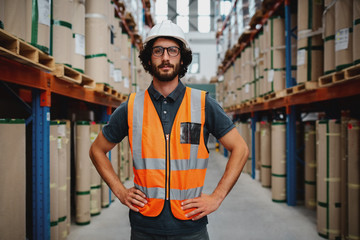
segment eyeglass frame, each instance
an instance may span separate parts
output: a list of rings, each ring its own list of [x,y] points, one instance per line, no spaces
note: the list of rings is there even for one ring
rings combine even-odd
[[[162,57],[164,54],[166,49],[168,55],[171,57],[176,57],[180,54],[181,50],[180,48],[176,46],[165,47],[159,46],[155,46],[157,47],[153,47],[151,50],[151,52],[154,57]],[[179,50],[178,54],[174,56],[169,54],[169,50],[167,49],[171,48],[170,49],[172,48],[173,49],[175,48]],[[161,55],[157,56],[159,55],[155,55],[153,51],[155,50],[153,49],[161,49],[162,51]]]

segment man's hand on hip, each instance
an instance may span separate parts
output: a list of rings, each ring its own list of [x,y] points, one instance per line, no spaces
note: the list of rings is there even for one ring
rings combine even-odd
[[[146,203],[147,205],[146,195],[138,189],[134,187],[128,189],[126,189],[125,193],[121,195],[121,196],[119,199],[121,202],[123,204],[130,208],[132,210],[136,212],[139,212],[139,209],[135,206],[144,207]]]
[[[188,199],[182,202],[182,209],[185,210],[193,208],[195,208],[195,210],[185,215],[190,218],[190,217],[195,216],[191,219],[193,220],[197,220],[203,217],[208,215],[216,210],[217,210],[221,203],[221,200],[212,194],[213,195],[209,195],[202,193],[200,197],[195,198],[191,199]]]

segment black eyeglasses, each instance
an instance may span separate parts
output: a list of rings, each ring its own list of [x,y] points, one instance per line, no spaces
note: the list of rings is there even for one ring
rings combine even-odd
[[[170,57],[174,57],[178,56],[180,52],[180,48],[173,46],[165,48],[160,46],[157,46],[152,48],[152,52],[153,56],[158,57],[164,56],[163,55],[166,48],[168,54]]]

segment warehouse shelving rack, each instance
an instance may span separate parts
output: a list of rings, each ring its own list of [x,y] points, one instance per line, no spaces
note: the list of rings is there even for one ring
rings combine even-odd
[[[236,116],[243,116],[245,117],[250,116],[251,120],[252,150],[251,148],[252,158],[252,178],[255,178],[255,166],[256,162],[255,149],[255,142],[256,122],[260,120],[259,117],[260,113],[285,110],[286,116],[286,137],[287,181],[286,185],[287,199],[288,206],[295,206],[297,199],[297,169],[296,130],[296,122],[298,114],[303,110],[310,111],[323,111],[324,109],[334,115],[339,116],[339,112],[336,112],[338,106],[334,106],[333,110],[327,105],[333,103],[349,107],[348,99],[357,100],[360,98],[360,83],[359,78],[345,81],[340,81],[335,84],[330,84],[311,89],[305,89],[305,91],[293,91],[296,86],[296,82],[291,75],[291,38],[296,36],[291,28],[290,8],[291,0],[279,0],[274,3],[273,8],[268,10],[259,24],[264,25],[268,19],[277,9],[283,6],[285,13],[286,63],[286,93],[290,93],[282,97],[274,98],[265,101],[252,104],[247,104],[243,105],[239,108],[227,111]],[[234,62],[243,49],[245,48],[261,29],[252,30],[246,42],[243,42],[240,47],[233,55],[230,61],[222,68],[224,73]],[[228,18],[225,19],[222,30],[223,31],[226,26]],[[349,106],[355,110],[358,115],[358,110],[353,106]]]
[[[123,99],[121,100],[110,95],[106,94],[78,85],[64,81],[49,72],[46,68],[42,69],[35,68],[8,58],[0,56],[0,87],[4,88],[23,105],[30,116],[26,121],[26,125],[32,122],[32,180],[31,187],[32,215],[31,230],[33,239],[50,239],[50,191],[49,146],[50,112],[52,105],[52,96],[59,95],[68,99],[96,105],[101,109],[100,122],[108,122],[112,110],[120,105]],[[131,29],[127,25],[124,14],[124,8],[119,1],[113,1],[116,14],[121,20],[123,28],[131,38],[133,47],[141,48],[141,38]],[[147,3],[147,1],[143,1],[145,24],[151,26],[152,20]],[[21,92],[18,96],[12,89],[16,88]],[[29,106],[26,101],[32,100],[32,106]],[[109,199],[112,197],[109,191]],[[111,159],[111,152],[108,157]]]
[[[7,84],[11,84],[20,88],[30,89],[32,98],[32,108],[26,102],[22,102],[30,116],[26,121],[27,124],[32,122],[32,220],[32,232],[33,239],[50,239],[50,198],[49,141],[50,113],[52,94],[56,94],[70,98],[102,106],[101,121],[108,121],[113,108],[115,108],[121,104],[120,100],[84,87],[66,82],[49,73],[0,56],[0,83],[8,92],[13,90]],[[21,100],[24,96],[17,96]],[[14,91],[12,95],[17,95]]]

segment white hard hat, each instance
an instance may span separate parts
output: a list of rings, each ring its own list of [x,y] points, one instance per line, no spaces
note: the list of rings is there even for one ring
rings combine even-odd
[[[144,42],[144,44],[153,39],[159,37],[172,37],[177,39],[183,42],[187,48],[189,46],[185,38],[185,35],[183,31],[179,26],[175,24],[170,20],[165,20],[160,23],[155,25],[150,31]]]

